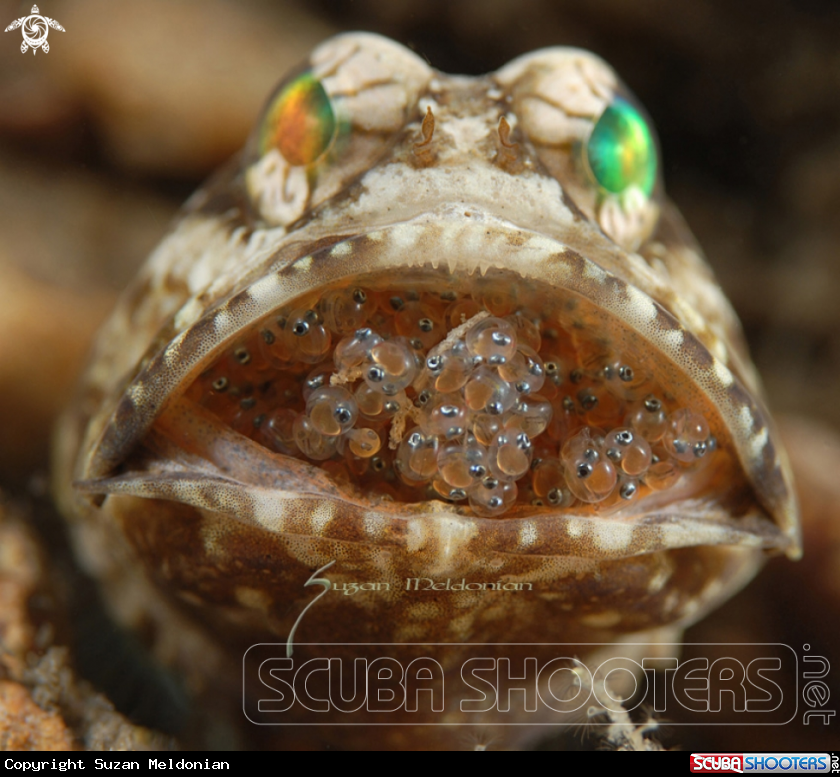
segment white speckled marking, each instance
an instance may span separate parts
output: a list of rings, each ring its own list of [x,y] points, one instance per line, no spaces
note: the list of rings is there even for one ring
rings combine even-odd
[[[671,350],[671,352],[677,352],[683,343],[685,334],[682,329],[674,329],[672,330],[661,330],[660,335],[661,339],[666,343]]]
[[[174,319],[174,326],[176,330],[181,330],[185,329],[199,319],[204,311],[204,307],[197,298],[193,297],[179,310]]]
[[[348,241],[347,241],[336,244],[330,251],[330,255],[335,258],[345,257],[352,254],[353,249],[352,244]]]
[[[268,610],[271,600],[269,596],[266,592],[245,586],[239,586],[235,588],[235,596],[237,601],[247,608],[264,612]]]
[[[439,554],[437,560],[445,567],[458,554],[462,547],[477,531],[474,521],[466,520],[454,516],[434,519],[434,525],[437,531],[437,538],[439,546]]]
[[[182,342],[181,337],[179,340],[175,341],[162,352],[162,363],[167,368],[171,368],[173,364],[177,363],[180,359],[180,346]]]
[[[401,225],[391,231],[390,236],[391,244],[391,249],[397,253],[411,249],[414,247],[417,241],[417,231],[414,225]]]
[[[638,318],[640,322],[651,323],[657,319],[657,308],[653,301],[646,295],[632,285],[628,285],[626,290],[630,309],[633,311],[633,315]]]
[[[703,596],[706,602],[713,601],[720,597],[723,592],[725,591],[726,587],[723,582],[717,579],[713,579],[705,588],[703,591]]]
[[[697,600],[691,599],[684,602],[682,607],[681,616],[683,618],[689,618],[695,614],[700,608],[701,602]]]
[[[661,540],[664,546],[669,548],[684,547],[695,545],[716,545],[724,543],[753,546],[761,545],[761,538],[745,532],[734,537],[730,528],[684,518],[679,523],[665,524],[658,527]]]
[[[136,404],[139,400],[140,401],[144,394],[144,389],[142,384],[134,384],[127,388],[125,394],[130,400]]]
[[[769,433],[767,427],[763,427],[749,442],[751,456],[755,459],[760,458],[763,450],[769,439]]]
[[[609,524],[597,524],[594,533],[595,544],[601,549],[605,551],[621,551],[626,549],[632,541],[633,533],[633,528],[630,524],[616,523]]]
[[[659,593],[665,585],[672,575],[672,570],[664,567],[658,570],[651,578],[648,584],[648,593],[652,594]]]
[[[575,519],[569,519],[566,526],[566,530],[569,536],[573,538],[580,538],[585,532],[585,527],[586,525],[584,521]]]
[[[317,500],[313,502],[313,506],[310,517],[310,523],[314,534],[321,535],[326,527],[334,517],[335,513],[335,504],[329,501],[321,500]]]
[[[609,628],[619,623],[622,617],[620,612],[616,610],[607,610],[602,612],[589,614],[581,617],[580,622],[587,626],[594,628]]]
[[[270,254],[275,250],[277,241],[283,237],[286,233],[286,227],[278,227],[267,229],[256,229],[250,236],[248,240],[248,249],[255,253]]]
[[[260,490],[255,490],[251,495],[253,514],[262,526],[272,531],[279,533],[284,531],[286,527],[285,511],[278,509],[279,498],[273,493]]]
[[[377,537],[384,531],[388,524],[387,519],[382,515],[375,513],[366,513],[363,518],[364,531],[370,536]]]
[[[725,388],[731,386],[734,380],[732,373],[720,360],[714,362],[713,367],[716,377]]]
[[[750,431],[753,425],[753,416],[751,410],[748,406],[745,405],[741,407],[739,414],[739,420],[743,430],[746,435],[750,434]]]
[[[526,521],[519,530],[519,543],[521,547],[528,547],[536,542],[537,536],[537,528],[533,521]]]
[[[679,595],[678,591],[674,590],[667,594],[663,604],[663,614],[669,615],[673,613],[679,603]]]
[[[228,310],[224,309],[219,309],[213,318],[214,331],[221,336],[229,330],[231,326],[231,316]]]
[[[410,553],[415,553],[426,544],[426,526],[424,520],[417,518],[413,518],[408,521],[406,535],[406,550]]]
[[[306,256],[301,258],[294,262],[293,267],[298,271],[308,271],[311,267],[313,262],[313,258],[310,254]]]
[[[248,291],[252,299],[261,307],[271,304],[276,298],[281,290],[281,286],[278,276],[271,274],[264,277],[249,287]]]
[[[601,284],[605,282],[608,276],[606,272],[593,262],[587,261],[584,265],[584,276],[593,280]]]

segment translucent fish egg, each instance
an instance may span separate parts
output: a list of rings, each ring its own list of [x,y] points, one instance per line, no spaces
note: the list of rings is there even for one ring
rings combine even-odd
[[[474,364],[463,341],[459,341],[451,347],[440,353],[429,357],[426,361],[426,366],[433,379],[433,384],[435,389],[442,392],[448,392],[457,391],[465,385],[474,368]]]
[[[290,349],[292,358],[301,362],[314,364],[321,361],[328,354],[331,344],[331,335],[324,325],[320,315],[313,309],[299,309],[292,312],[287,318],[283,331],[286,347]]]
[[[533,470],[532,485],[535,494],[548,505],[555,507],[567,506],[574,500],[567,486],[564,465],[558,458],[548,457],[539,461]]]
[[[360,288],[335,289],[326,293],[319,303],[319,308],[325,324],[332,332],[342,335],[351,334],[363,326],[370,316],[376,306],[374,301],[369,297],[366,291]]]
[[[509,322],[514,328],[518,345],[520,347],[524,345],[536,352],[540,351],[542,340],[540,330],[538,324],[534,322],[535,316],[522,313],[516,313],[518,314],[506,316],[505,320]]]
[[[517,479],[526,473],[530,467],[533,454],[533,447],[529,435],[517,429],[510,430],[504,429],[498,433],[489,447],[488,458],[492,474],[501,479]]]
[[[435,491],[444,499],[455,502],[467,499],[467,492],[462,488],[454,487],[447,483],[443,478],[438,475],[433,480],[432,484]]]
[[[464,442],[452,442],[442,446],[438,455],[438,467],[440,475],[449,486],[464,489],[468,489],[488,475],[487,449],[472,438]]]
[[[437,471],[437,458],[439,443],[437,437],[424,435],[419,429],[413,429],[405,434],[398,448],[395,463],[402,477],[409,482],[420,482],[430,480]]]
[[[634,403],[625,417],[625,425],[638,432],[650,442],[655,442],[661,439],[667,428],[667,414],[663,408],[662,401],[653,395],[650,395],[643,400]]]
[[[574,495],[583,502],[594,503],[602,501],[613,491],[617,481],[617,473],[615,467],[606,455],[598,432],[586,426],[566,442],[563,446],[560,457],[563,464],[567,485]]]
[[[296,417],[293,426],[294,441],[301,453],[313,460],[322,461],[330,458],[337,452],[337,437],[322,434],[318,431],[313,422],[308,416],[301,414]]]
[[[268,327],[261,330],[258,346],[262,358],[275,368],[283,368],[289,366],[294,358],[294,343],[284,335],[287,318],[280,318],[277,323],[278,331]]]
[[[639,482],[637,478],[629,477],[625,475],[619,475],[617,491],[620,499],[629,501],[637,498],[639,491]]]
[[[358,407],[354,398],[346,388],[339,386],[333,386],[316,390],[309,397],[306,404],[306,410],[314,429],[325,436],[336,437],[352,429],[358,416]]]
[[[360,382],[356,387],[354,391],[354,398],[356,402],[360,413],[367,418],[377,417],[382,413],[386,399],[385,395],[381,392],[373,389],[364,382]]]
[[[268,414],[260,429],[262,440],[274,451],[288,455],[294,455],[296,448],[294,432],[294,423],[298,413],[286,408],[279,408]]]
[[[375,455],[381,448],[381,439],[374,429],[367,428],[361,429],[352,429],[347,433],[349,449],[355,456],[366,459]]]
[[[627,475],[634,476],[642,475],[651,466],[652,454],[650,443],[639,434],[628,428],[620,428],[612,431],[605,438],[604,447],[606,456]]]
[[[466,430],[469,412],[460,394],[437,394],[423,409],[419,419],[422,430],[428,435],[438,435],[450,438],[462,435]]]
[[[358,329],[354,334],[341,339],[336,346],[333,356],[335,366],[337,371],[345,371],[361,365],[367,358],[369,351],[378,344],[384,342],[382,337],[369,328]]]
[[[428,349],[432,347],[442,340],[446,333],[444,327],[441,313],[434,307],[428,304],[417,301],[411,301],[404,304],[395,317],[394,323],[397,333],[410,339],[419,341],[423,348]]]
[[[482,357],[488,364],[495,365],[503,364],[513,357],[517,349],[517,343],[515,329],[508,321],[495,317],[490,317],[480,321],[467,332],[465,340],[468,351],[473,355]]]
[[[489,475],[469,489],[469,505],[478,516],[491,517],[500,515],[506,511],[515,503],[518,491],[516,483],[508,480],[500,480]]]
[[[414,379],[416,372],[416,366],[413,352],[404,344],[387,341],[375,345],[368,351],[366,367],[363,376],[369,387],[375,391],[380,391],[388,397],[396,394],[409,386]]]
[[[623,413],[623,404],[602,384],[585,383],[577,391],[575,395],[578,405],[585,417],[588,424],[599,427],[611,425]]]
[[[653,464],[645,474],[644,481],[651,489],[658,491],[665,490],[675,485],[681,476],[681,472],[678,466],[672,460],[662,460]]]
[[[471,410],[495,415],[500,415],[510,409],[516,401],[516,393],[512,386],[499,376],[495,371],[486,365],[482,365],[475,370],[464,387],[464,395],[467,403]]]
[[[315,367],[304,379],[301,389],[303,399],[307,400],[313,392],[321,388],[330,386],[330,377],[333,372],[333,366],[331,362],[324,362]]]
[[[538,394],[519,396],[512,408],[512,412],[519,427],[533,439],[544,432],[548,428],[554,412],[551,403]]]
[[[470,299],[461,299],[451,303],[447,308],[445,312],[445,320],[450,328],[459,326],[465,323],[482,310],[478,302]]]
[[[559,394],[561,390],[564,386],[564,382],[568,374],[568,368],[564,361],[558,356],[553,354],[549,354],[542,358],[545,374],[545,381],[541,391],[548,399],[552,399]]]
[[[663,443],[667,451],[677,460],[684,463],[690,463],[703,457],[707,451],[707,440],[709,436],[709,427],[703,416],[689,409],[681,409],[672,413],[668,418],[668,426],[663,438]]]
[[[486,445],[490,445],[496,436],[504,427],[504,419],[500,414],[476,413],[471,416],[470,430],[480,444]]]
[[[506,381],[512,384],[517,392],[521,394],[529,394],[538,392],[543,387],[546,377],[545,368],[542,360],[536,352],[529,346],[520,344],[519,348],[512,358],[498,367],[498,374]]]

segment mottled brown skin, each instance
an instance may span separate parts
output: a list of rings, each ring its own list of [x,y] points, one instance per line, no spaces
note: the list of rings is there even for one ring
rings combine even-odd
[[[570,165],[575,131],[584,133],[621,85],[603,62],[581,51],[554,49],[524,57],[489,77],[468,80],[436,73],[404,49],[374,36],[342,36],[315,50],[311,63],[331,94],[352,127],[345,148],[305,172],[251,146],[190,202],[179,224],[152,257],[101,334],[76,404],[65,418],[59,437],[57,485],[82,558],[103,583],[117,617],[130,625],[153,622],[155,655],[181,669],[198,696],[236,704],[240,655],[254,642],[283,642],[316,589],[303,587],[314,571],[331,561],[330,582],[390,582],[390,590],[327,595],[305,615],[296,638],[302,642],[474,642],[475,647],[441,652],[448,672],[470,654],[509,656],[511,648],[487,646],[494,642],[607,642],[680,630],[747,583],[767,552],[798,553],[798,515],[784,452],[762,403],[737,320],[673,207],[657,195],[631,215],[597,197]],[[647,342],[667,380],[707,409],[730,464],[696,494],[615,516],[579,508],[556,512],[519,509],[495,521],[443,503],[376,503],[346,494],[313,466],[271,453],[179,399],[190,384],[241,331],[298,295],[361,272],[397,273],[424,260],[447,262],[452,273],[476,274],[503,267],[530,283],[575,293],[603,311],[606,331],[617,342]],[[533,591],[452,592],[417,610],[419,593],[403,591],[405,579],[412,578],[529,581]],[[412,741],[455,747],[462,731],[454,728],[395,729],[377,743],[405,747]],[[434,133],[420,124],[430,108],[435,118]],[[516,124],[512,132],[500,129],[500,113]],[[364,101],[380,87],[386,93],[375,102]]]

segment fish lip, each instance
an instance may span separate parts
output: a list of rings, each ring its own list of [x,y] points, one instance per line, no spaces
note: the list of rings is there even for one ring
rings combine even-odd
[[[715,511],[688,498],[646,513],[643,501],[637,514],[623,516],[591,514],[568,511],[516,514],[503,519],[480,517],[438,499],[412,503],[371,503],[347,492],[318,493],[310,485],[305,493],[296,491],[298,480],[272,488],[270,484],[246,482],[230,477],[185,471],[182,477],[139,472],[73,484],[82,493],[162,499],[188,505],[204,512],[222,511],[236,520],[271,533],[312,537],[414,552],[425,546],[430,538],[457,537],[470,546],[470,553],[579,558],[608,561],[684,548],[726,546],[762,555],[766,551],[778,551],[787,540],[758,507],[748,514],[734,519],[722,507]],[[313,466],[284,456],[293,472]]]
[[[782,531],[779,545],[793,559],[802,554],[797,506],[788,464],[769,415],[737,378],[663,307],[636,287],[555,238],[519,226],[466,203],[446,204],[407,221],[361,232],[332,243],[316,240],[317,250],[299,243],[276,252],[260,277],[206,313],[157,353],[124,391],[98,439],[94,441],[77,474],[79,482],[93,482],[109,477],[151,426],[167,401],[216,353],[240,331],[295,297],[350,275],[425,266],[447,266],[450,272],[484,273],[498,267],[545,284],[579,294],[613,314],[687,372],[712,401],[733,435],[735,450],[760,502]],[[351,270],[346,266],[348,255],[355,260]],[[442,246],[458,250],[435,252]],[[763,442],[757,451],[755,440]]]

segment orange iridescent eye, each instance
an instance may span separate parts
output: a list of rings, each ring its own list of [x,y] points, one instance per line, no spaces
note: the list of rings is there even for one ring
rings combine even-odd
[[[279,93],[268,109],[260,144],[262,154],[275,147],[291,166],[304,166],[313,163],[327,150],[335,134],[336,120],[329,97],[320,82],[310,73],[304,73],[288,83]]]

